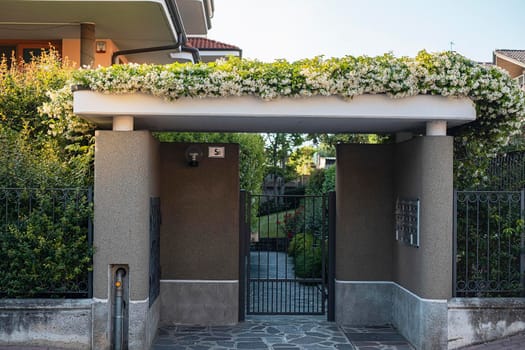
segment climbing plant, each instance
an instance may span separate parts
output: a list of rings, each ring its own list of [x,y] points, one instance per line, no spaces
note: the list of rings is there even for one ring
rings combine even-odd
[[[213,63],[157,65],[145,65],[131,64],[76,71],[71,84],[80,85],[99,92],[118,94],[139,92],[162,97],[166,99],[244,96],[250,95],[269,100],[286,97],[297,98],[320,95],[325,96],[338,96],[349,101],[355,96],[366,94],[384,94],[392,98],[403,98],[421,94],[442,96],[451,98],[464,97],[470,98],[476,104],[477,120],[454,130],[456,159],[461,159],[455,163],[456,180],[467,179],[476,182],[484,182],[485,174],[482,166],[463,160],[469,159],[493,157],[507,144],[513,136],[521,132],[525,114],[525,95],[518,85],[506,72],[495,66],[480,64],[453,52],[431,53],[422,50],[415,58],[395,57],[391,54],[375,57],[360,57],[326,58],[320,57],[292,62],[281,60],[270,63],[234,58]],[[51,105],[56,101],[63,105],[64,98],[57,94]],[[62,93],[71,96],[70,89],[63,89]]]

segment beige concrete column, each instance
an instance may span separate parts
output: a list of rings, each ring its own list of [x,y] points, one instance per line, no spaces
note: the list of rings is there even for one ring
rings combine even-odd
[[[95,31],[95,23],[80,23],[81,41],[81,51],[80,66],[93,66],[95,59],[95,38],[96,40]]]
[[[113,131],[133,131],[134,127],[134,117],[132,116],[114,116],[113,119]]]
[[[396,168],[395,172],[396,184],[396,196],[400,198],[415,199],[420,198],[420,244],[418,249],[399,243],[395,245],[394,258],[395,280],[401,285],[421,297],[431,299],[447,299],[451,297],[452,283],[452,242],[453,188],[453,138],[444,136],[419,137],[396,145]]]
[[[107,349],[111,336],[112,320],[111,315],[113,304],[111,291],[113,274],[112,265],[123,265],[128,267],[125,284],[129,291],[129,300],[127,310],[129,329],[127,333],[129,349],[142,349],[149,348],[158,322],[158,302],[150,306],[149,297],[150,237],[150,197],[159,197],[158,180],[159,156],[159,145],[149,131],[97,131],[95,135],[96,139],[95,152],[94,238],[94,249],[93,294],[96,302],[94,317],[94,349]]]
[[[436,120],[434,121],[430,121],[426,123],[426,135],[429,136],[446,136],[447,134],[447,122],[443,120]]]

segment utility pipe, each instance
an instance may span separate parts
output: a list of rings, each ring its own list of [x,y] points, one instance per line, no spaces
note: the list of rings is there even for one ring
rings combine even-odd
[[[123,337],[123,322],[124,318],[123,311],[123,279],[126,273],[126,272],[123,268],[119,268],[116,272],[115,285],[114,283],[115,291],[115,301],[114,299],[115,306],[114,313],[115,317],[114,322],[114,350],[122,350],[124,338]]]

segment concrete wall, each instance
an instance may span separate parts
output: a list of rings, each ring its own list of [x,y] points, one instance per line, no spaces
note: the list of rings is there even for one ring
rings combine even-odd
[[[336,216],[336,279],[351,281],[392,280],[392,251],[394,242],[393,227],[393,208],[394,180],[392,175],[393,157],[393,145],[349,145],[338,145],[337,150],[336,189],[337,193]]]
[[[525,331],[525,299],[521,298],[453,298],[448,303],[448,342],[450,350],[473,344],[482,343],[521,332]]]
[[[206,324],[236,324],[238,317],[239,243],[239,150],[238,145],[228,144],[198,144],[204,155],[197,167],[190,167],[185,157],[185,151],[191,144],[177,143],[163,143],[161,147],[161,210],[162,214],[161,235],[161,323]],[[225,158],[208,158],[208,146],[225,146]]]
[[[452,233],[453,189],[453,137],[435,136],[437,137],[419,137],[396,145],[395,160],[395,180],[396,196],[400,198],[420,199],[420,247],[416,248],[395,242],[394,248],[394,280],[409,290],[423,298],[434,299],[447,299],[451,297],[452,289]]]
[[[233,281],[179,280],[161,280],[161,318],[160,323],[163,325],[178,324],[193,325],[232,325],[237,323],[239,310],[238,300],[239,294],[239,285],[238,281]]]
[[[381,145],[340,145],[337,149],[337,175],[336,179],[337,201],[336,266],[336,323],[353,325],[374,325],[393,324],[417,349],[430,349],[447,347],[447,313],[446,300],[451,297],[452,281],[452,161],[453,157],[452,138],[440,136],[436,137],[419,137],[399,144]],[[395,240],[394,219],[396,197],[420,200],[420,248],[410,247]]]
[[[422,298],[396,283],[392,283],[392,323],[409,342],[418,350],[447,349],[447,332],[448,328],[447,313],[447,301],[439,299],[428,299]]]
[[[158,178],[159,155],[158,142],[146,131],[96,131],[95,165],[94,228],[94,297],[97,302],[94,323],[96,331],[95,348],[108,348],[111,341],[111,316],[112,308],[110,286],[113,277],[109,270],[113,264],[127,265],[129,269],[126,279],[129,292],[128,312],[130,320],[129,324],[128,341],[130,349],[140,349],[150,346],[145,342],[150,340],[148,319],[152,322],[158,322],[158,316],[149,315],[149,227],[150,197],[159,197]]]
[[[50,299],[0,299],[0,346],[22,346],[63,347],[69,349],[91,349],[92,333],[92,301],[84,299],[75,300],[71,299],[54,300]]]
[[[352,326],[373,326],[392,325],[417,349],[447,349],[447,300],[434,300],[421,298],[394,282],[384,281],[345,282],[339,281],[336,284],[336,323]]]

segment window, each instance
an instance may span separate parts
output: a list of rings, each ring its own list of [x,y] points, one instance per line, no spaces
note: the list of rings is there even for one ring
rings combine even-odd
[[[8,59],[8,64],[10,64],[11,57],[13,52],[18,59],[26,62],[30,62],[33,57],[37,57],[41,55],[45,51],[49,49],[50,45],[60,52],[61,52],[61,41],[48,41],[44,40],[34,41],[3,40],[0,40],[0,56],[5,55]]]
[[[8,67],[9,66],[11,65],[11,59],[14,52],[16,55],[16,46],[10,45],[0,45],[0,58],[2,59],[5,57],[7,60]]]

